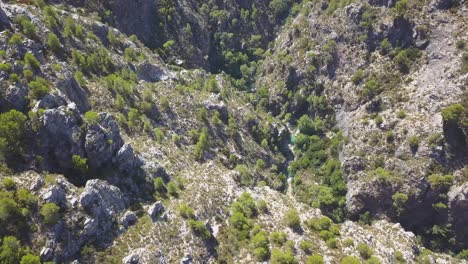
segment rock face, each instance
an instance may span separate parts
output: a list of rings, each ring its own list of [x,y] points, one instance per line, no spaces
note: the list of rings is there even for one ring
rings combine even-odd
[[[10,107],[19,111],[23,111],[26,109],[28,102],[26,98],[28,94],[28,89],[25,88],[20,85],[11,85],[6,91],[6,98],[5,98]]]
[[[148,213],[153,221],[156,221],[160,215],[164,212],[164,205],[161,203],[163,202],[158,201],[149,207],[148,212]]]
[[[120,135],[120,131],[118,126],[114,119],[109,115],[105,113],[100,113],[100,121],[96,124],[89,126],[88,130],[85,137],[85,151],[88,158],[90,169],[96,169],[110,164],[112,160],[124,143]]]
[[[46,110],[40,120],[41,126],[38,133],[38,136],[41,147],[40,153],[43,155],[46,168],[55,168],[55,170],[60,169],[62,172],[68,169],[72,168],[72,155],[84,156],[84,139],[81,128],[79,127],[78,122],[81,118],[79,113],[75,104],[72,103],[66,106],[61,106],[55,109]]]
[[[166,69],[146,61],[137,66],[137,74],[139,78],[148,82],[157,82],[163,80],[167,80],[175,77],[173,73],[170,72]]]
[[[78,109],[81,113],[85,113],[86,111],[90,110],[90,107],[87,95],[85,90],[82,88],[80,86],[77,82],[74,77],[70,77],[66,79],[58,82],[56,85],[67,97],[70,101],[76,104]]]
[[[461,186],[457,186],[452,188],[448,194],[449,200],[449,206],[450,210],[449,217],[449,221],[453,224],[457,240],[467,245],[468,243],[468,183],[466,183]]]

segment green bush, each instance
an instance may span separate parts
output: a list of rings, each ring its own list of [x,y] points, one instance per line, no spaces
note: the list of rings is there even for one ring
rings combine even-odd
[[[359,69],[353,74],[353,75],[351,79],[354,84],[358,84],[360,83],[362,79],[364,74],[363,70]]]
[[[357,258],[353,256],[348,256],[344,257],[341,261],[340,264],[361,264],[361,261]]]
[[[366,82],[364,87],[362,91],[362,95],[369,98],[372,98],[377,95],[382,91],[382,87],[380,83],[377,81],[373,79],[371,79]]]
[[[116,35],[114,33],[112,29],[109,29],[107,34],[107,38],[111,46],[116,46],[118,44],[118,40]]]
[[[39,256],[36,256],[29,253],[30,254],[27,254],[21,258],[20,264],[41,264],[41,260]]]
[[[404,110],[400,110],[398,111],[396,116],[398,117],[396,118],[403,119],[406,117],[406,112]]]
[[[167,188],[168,194],[174,197],[178,197],[178,193],[179,191],[178,187],[176,183],[171,181],[167,184]]]
[[[13,34],[11,38],[10,38],[8,43],[10,44],[8,45],[18,45],[22,43],[22,38],[20,34],[16,33],[14,34]]]
[[[99,122],[100,118],[99,114],[93,111],[89,111],[85,113],[84,118],[84,119],[88,124],[93,125],[97,124]]]
[[[72,155],[72,168],[75,170],[80,172],[81,173],[87,173],[88,169],[87,159],[82,157],[79,155]]]
[[[288,227],[292,228],[294,230],[300,230],[301,228],[301,221],[297,211],[295,208],[292,208],[288,210],[285,215],[285,221]]]
[[[333,222],[330,218],[326,216],[323,216],[319,218],[314,218],[310,220],[309,219],[308,226],[311,228],[317,231],[329,230],[333,224]]]
[[[453,185],[454,181],[454,177],[451,175],[447,175],[433,174],[428,177],[428,181],[432,189],[435,190],[439,189],[440,190],[447,190]]]
[[[402,73],[408,73],[411,66],[421,55],[421,51],[419,49],[415,48],[411,48],[409,49],[405,49],[398,52],[394,59],[394,62],[398,64],[399,68]],[[406,1],[408,0],[401,0],[397,2]]]
[[[287,234],[284,232],[279,232],[275,231],[270,234],[270,239],[272,243],[278,246],[282,246],[287,240]]]
[[[2,179],[2,183],[7,190],[12,190],[14,187],[15,189],[16,183],[12,178],[7,177]]]
[[[401,210],[404,206],[405,204],[408,200],[408,195],[405,195],[407,194],[396,192],[392,197],[393,205],[397,210]]]
[[[189,219],[188,222],[190,227],[194,233],[194,234],[198,236],[204,240],[206,240],[210,239],[211,235],[210,231],[208,229],[205,224],[201,221],[193,220],[194,219]]]
[[[257,207],[259,212],[266,213],[268,212],[268,205],[266,201],[264,200],[259,200],[257,203]]]
[[[336,238],[329,238],[326,242],[326,243],[329,248],[333,249],[337,248],[337,242]]]
[[[399,263],[406,263],[405,258],[404,260],[404,255],[399,251],[395,251],[394,254],[395,260]]]
[[[460,251],[457,255],[456,257],[460,259],[468,260],[468,249],[463,249],[465,250]]]
[[[363,259],[368,259],[372,256],[374,252],[373,251],[368,245],[363,243],[359,243],[356,247],[356,248],[360,255]]]
[[[39,69],[40,67],[40,63],[32,53],[29,52],[25,54],[24,59],[25,63],[31,67],[31,68],[35,69]]]
[[[408,138],[408,144],[409,144],[411,149],[413,150],[417,150],[419,146],[420,142],[420,138],[418,136],[414,135],[413,135]]]
[[[26,124],[27,117],[22,113],[15,110],[11,110],[0,114],[0,160],[2,155],[6,151],[13,153],[20,153],[20,147],[22,142],[23,136],[26,130]]]
[[[58,52],[61,48],[61,44],[59,38],[53,33],[49,33],[48,36],[47,44],[50,49],[55,52]]]
[[[22,256],[26,254],[27,250],[21,246],[20,242],[16,237],[12,236],[6,236],[4,237],[3,238],[2,245],[0,249],[0,263],[10,264],[14,264],[19,263]]]
[[[162,178],[160,177],[158,177],[154,179],[153,184],[155,190],[158,194],[162,195],[166,193],[167,191],[166,186]]]
[[[17,190],[16,195],[16,199],[20,205],[24,206],[22,207],[33,208],[37,203],[38,198],[28,190],[26,189],[20,188],[22,189]]]
[[[373,256],[367,260],[367,264],[381,264],[381,262],[379,258],[375,256]]]
[[[323,264],[325,263],[323,258],[322,256],[318,254],[314,254],[314,255],[309,256],[306,261],[306,264]]]
[[[311,254],[312,252],[313,245],[312,242],[311,242],[307,240],[304,240],[300,242],[299,247],[305,254]]]
[[[385,38],[380,44],[381,50],[384,54],[388,53],[392,47],[390,41],[389,42],[388,38]]]
[[[254,218],[257,214],[257,208],[254,200],[250,194],[246,192],[243,192],[239,197],[231,206],[231,210],[233,213],[236,212],[240,212],[246,216],[248,218]]]
[[[39,100],[40,99],[48,93],[49,93],[49,86],[48,82],[44,79],[40,77],[36,77],[34,81],[30,81],[28,85],[29,85],[30,89],[29,96],[33,99]]]
[[[12,65],[9,63],[0,63],[0,71],[9,72],[11,72],[12,68]]]
[[[40,211],[40,214],[43,218],[45,224],[51,225],[56,224],[60,217],[59,211],[60,209],[56,204],[52,203],[47,203],[43,205]]]
[[[24,35],[31,39],[35,39],[37,36],[36,32],[36,28],[34,24],[32,23],[31,22],[29,18],[25,16],[19,16],[14,18],[14,22],[21,25],[22,31]]]
[[[263,261],[267,260],[269,253],[269,243],[268,238],[265,231],[259,231],[252,239],[252,243],[254,250],[254,252],[253,252],[255,256],[258,261]]]
[[[249,186],[253,184],[253,176],[248,168],[243,164],[239,164],[233,169],[239,173],[240,177],[239,181],[241,186]]]
[[[27,69],[26,69],[24,70],[23,71],[23,76],[29,81],[31,81],[32,80],[34,75],[32,71]]]
[[[206,128],[203,128],[202,131],[199,136],[197,143],[194,148],[194,155],[196,160],[201,161],[203,160],[204,156],[204,152],[208,149],[209,145],[208,136],[208,132]]]
[[[444,121],[450,123],[455,123],[455,124],[459,122],[463,116],[465,111],[465,108],[460,104],[455,104],[448,106],[442,110],[442,114],[441,112]]]
[[[179,212],[180,215],[185,219],[195,219],[195,214],[194,209],[188,206],[187,204],[183,203],[181,204],[180,204],[178,208]]]
[[[292,252],[289,251],[283,252],[281,250],[274,248],[271,253],[270,263],[273,264],[294,264],[298,263],[297,258],[296,260]]]

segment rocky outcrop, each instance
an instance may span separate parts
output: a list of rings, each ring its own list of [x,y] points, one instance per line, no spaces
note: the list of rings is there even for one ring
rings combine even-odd
[[[51,171],[63,172],[72,168],[72,155],[84,156],[84,139],[82,130],[78,124],[81,119],[80,115],[75,104],[71,103],[66,106],[61,106],[55,109],[46,110],[40,120],[41,125],[38,132],[38,142],[40,142],[40,147],[39,152],[44,158],[44,167]]]
[[[164,211],[164,205],[161,203],[163,202],[158,201],[149,207],[148,211],[147,211],[153,221],[157,221],[159,217]]]
[[[162,80],[166,80],[170,79],[175,78],[175,75],[167,70],[167,69],[157,65],[151,63],[147,61],[144,62],[139,64],[136,68],[137,74],[140,79],[149,82],[157,82]]]
[[[76,104],[78,109],[81,113],[85,113],[86,111],[90,110],[90,106],[87,95],[86,91],[78,84],[74,77],[70,77],[66,79],[58,82],[56,85],[67,97],[70,101]]]
[[[28,93],[28,89],[18,84],[14,85],[10,85],[6,91],[5,98],[10,107],[19,111],[25,111],[28,104],[27,97]]]
[[[122,146],[123,146],[124,142],[120,134],[119,128],[113,117],[105,113],[101,113],[98,123],[90,125],[86,133],[84,146],[86,155],[91,169],[95,170],[101,167],[109,165],[114,157]]]
[[[452,187],[448,194],[449,216],[449,222],[453,225],[457,240],[457,241],[461,242],[464,246],[468,245],[468,182],[460,186],[456,186]]]
[[[148,248],[139,248],[134,250],[128,255],[122,259],[122,263],[125,264],[153,264],[157,263],[162,264],[166,262],[162,261],[164,259],[162,255],[159,251],[152,250]]]

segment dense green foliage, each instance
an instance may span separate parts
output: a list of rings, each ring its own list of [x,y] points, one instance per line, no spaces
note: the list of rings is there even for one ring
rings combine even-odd
[[[27,117],[22,113],[15,110],[11,110],[7,112],[0,114],[0,160],[4,154],[8,154],[5,152],[19,153],[21,149],[22,140],[24,135],[26,131],[26,123]]]

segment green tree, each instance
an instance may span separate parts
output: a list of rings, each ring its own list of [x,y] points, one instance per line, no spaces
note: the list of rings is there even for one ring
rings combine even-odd
[[[210,232],[206,226],[202,221],[198,221],[193,219],[189,219],[188,222],[190,227],[195,234],[196,235],[200,237],[204,240],[207,240],[211,237],[211,233]]]
[[[40,65],[40,63],[37,59],[32,53],[28,52],[27,52],[24,57],[24,59],[25,63],[31,67],[31,68],[35,69],[39,69]]]
[[[296,264],[298,263],[297,258],[296,260],[294,256],[291,251],[282,252],[281,250],[274,248],[271,253],[270,263],[273,264]]]
[[[315,254],[307,258],[306,263],[307,264],[323,264],[325,263],[323,257],[321,255]]]
[[[11,110],[7,112],[0,114],[0,158],[5,151],[15,153],[19,153],[23,137],[26,130],[26,123],[27,117],[22,113],[15,110]]]
[[[89,111],[85,113],[84,118],[84,119],[88,124],[93,125],[97,124],[99,122],[100,118],[99,114],[93,111]]]
[[[48,36],[47,44],[50,49],[54,52],[58,52],[61,48],[61,44],[59,38],[53,33],[49,33]]]
[[[34,81],[30,81],[28,85],[29,85],[30,89],[29,96],[33,99],[39,100],[49,92],[49,86],[48,82],[44,79],[40,77],[36,77]]]
[[[1,263],[10,264],[16,264],[20,262],[21,256],[25,254],[25,249],[21,247],[20,241],[15,237],[11,236],[7,236],[3,238],[3,240],[0,253],[0,261]]]
[[[21,260],[20,264],[41,264],[41,260],[39,256],[36,256],[29,253],[21,258]]]
[[[288,226],[294,230],[300,230],[301,228],[301,221],[297,211],[295,208],[292,208],[288,210],[285,215],[285,221]]]
[[[267,260],[269,253],[269,243],[267,235],[265,231],[262,230],[253,236],[252,240],[252,244],[254,249],[254,254],[257,260],[259,261],[263,261]]]
[[[88,169],[87,159],[82,157],[79,155],[72,155],[72,168],[84,174],[85,173],[89,170]]]
[[[153,184],[155,191],[161,195],[165,194],[167,191],[166,186],[162,178],[160,177],[158,177],[154,179]]]
[[[47,203],[43,205],[40,211],[40,214],[43,218],[45,224],[51,225],[56,224],[60,217],[59,211],[60,209],[56,204],[52,203]]]
[[[16,182],[11,178],[7,177],[2,179],[2,183],[7,190],[9,190],[13,189],[16,185]]]

